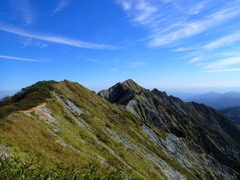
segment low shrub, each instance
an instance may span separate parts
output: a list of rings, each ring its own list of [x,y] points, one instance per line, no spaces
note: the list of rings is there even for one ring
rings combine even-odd
[[[26,110],[34,107],[45,101],[46,101],[46,99],[50,97],[50,91],[54,89],[53,86],[56,82],[54,81],[41,81],[37,83],[28,87],[24,88],[19,92],[14,95],[15,96],[9,97],[10,96],[3,98],[4,99],[0,101],[0,118],[2,118],[6,116],[12,112],[20,110]]]
[[[104,180],[102,179],[111,180],[116,180],[129,179],[119,170],[110,170],[108,169],[104,171],[100,171],[94,164],[90,163],[85,166],[80,168],[76,168],[72,166],[67,166],[62,163],[57,164],[55,168],[53,168],[46,170],[45,163],[41,159],[36,156],[32,158],[29,162],[24,162],[19,159],[21,158],[15,158],[11,157],[7,158],[0,158],[0,180],[22,179],[22,180],[26,179],[43,180],[52,180],[56,179],[61,180],[66,180],[70,179],[79,180]]]

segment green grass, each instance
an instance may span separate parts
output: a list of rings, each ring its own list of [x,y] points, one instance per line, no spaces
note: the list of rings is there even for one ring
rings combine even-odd
[[[16,111],[29,109],[38,105],[46,101],[46,99],[50,97],[50,91],[54,89],[53,86],[56,82],[54,81],[41,81],[31,86],[24,88],[19,92],[13,96],[11,97],[6,97],[1,101],[0,102],[0,118],[2,118],[10,114],[11,113]]]
[[[42,180],[48,180],[53,179],[64,180],[70,179],[77,180],[102,180],[100,179],[109,180],[115,180],[130,179],[123,174],[121,170],[100,169],[96,166],[94,164],[90,163],[82,167],[67,166],[62,163],[56,164],[54,168],[48,169],[45,168],[45,163],[44,159],[39,156],[35,156],[33,157],[28,157],[31,159],[28,161],[22,161],[21,158],[9,158],[3,159],[5,158],[0,157],[0,180],[22,179],[23,180],[27,179]]]
[[[23,162],[27,162],[27,155],[37,153],[45,156],[45,167],[49,169],[56,169],[56,164],[62,163],[67,167],[83,167],[90,162],[94,162],[96,167],[101,171],[101,167],[105,166],[119,168],[128,175],[137,179],[141,179],[134,170],[146,177],[153,179],[167,179],[162,170],[145,157],[144,152],[149,153],[163,160],[174,169],[177,170],[190,179],[196,179],[191,170],[187,170],[171,159],[165,154],[161,147],[155,145],[149,139],[148,135],[143,132],[139,127],[144,123],[142,119],[138,118],[130,113],[120,109],[106,101],[89,90],[78,84],[67,81],[63,81],[59,83],[50,82],[42,82],[39,89],[39,85],[23,91],[30,96],[34,92],[30,89],[35,88],[40,93],[44,88],[44,96],[38,98],[35,102],[34,106],[38,105],[48,99],[46,107],[52,112],[52,117],[56,120],[51,124],[47,123],[46,119],[40,118],[38,114],[34,113],[26,114],[22,112],[15,112],[4,118],[4,121],[0,122],[0,143],[9,148],[14,156],[23,158]],[[128,149],[106,130],[107,128],[116,133],[124,136],[132,143],[139,147],[143,153],[139,153],[136,148]],[[77,115],[70,111],[66,111],[66,105],[59,102],[51,93],[52,90],[65,104],[67,99],[71,101],[83,111],[82,115]],[[132,168],[127,167],[106,148],[100,144],[103,143]],[[163,130],[152,127],[158,136],[165,139],[166,135]],[[79,126],[76,120],[81,120],[85,122],[89,128]],[[9,104],[5,103],[5,107],[21,101],[29,101],[21,98]],[[56,141],[60,139],[67,145],[65,147]],[[43,173],[52,174],[52,171],[44,171]],[[67,173],[75,172],[76,169]]]

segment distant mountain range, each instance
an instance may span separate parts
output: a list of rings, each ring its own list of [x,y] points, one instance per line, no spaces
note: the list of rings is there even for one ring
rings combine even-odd
[[[184,101],[189,102],[194,102],[201,103],[216,109],[219,110],[228,108],[233,107],[240,106],[240,93],[238,92],[231,92],[225,93],[223,94],[214,92],[210,92],[210,93],[199,95],[191,97],[184,99]]]
[[[221,110],[221,112],[222,112],[227,116],[238,123],[239,125],[240,123],[240,106],[236,106],[238,107],[233,107]]]
[[[23,89],[19,93],[0,102],[0,158],[12,156],[19,157],[24,161],[30,161],[29,156],[38,155],[39,159],[44,159],[44,169],[50,169],[60,163],[65,165],[82,166],[92,162],[104,173],[104,168],[109,170],[120,169],[126,177],[117,179],[127,179],[131,177],[135,179],[199,180],[222,179],[236,180],[240,179],[240,126],[225,116],[220,112],[208,106],[193,102],[187,103],[178,98],[171,96],[156,89],[151,90],[145,89],[131,79],[118,83],[106,90],[101,91],[97,94],[77,83],[66,80],[60,82],[52,81],[42,81]],[[47,176],[41,179],[51,179]],[[26,178],[22,175],[20,179]]]

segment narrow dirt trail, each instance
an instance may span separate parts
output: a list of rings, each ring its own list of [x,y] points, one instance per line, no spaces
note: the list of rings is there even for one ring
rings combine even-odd
[[[41,109],[46,106],[46,103],[43,103],[35,107],[28,110],[23,111],[21,112],[27,113],[36,112],[43,116],[47,119],[49,119],[49,118]]]
[[[46,106],[46,103],[42,103],[44,104],[41,104],[35,107],[28,110],[22,111],[22,112],[26,113],[30,113],[34,111],[37,111]]]

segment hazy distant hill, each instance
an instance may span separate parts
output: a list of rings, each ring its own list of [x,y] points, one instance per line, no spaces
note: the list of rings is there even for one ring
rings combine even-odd
[[[235,180],[240,179],[240,127],[221,113],[210,107],[196,103],[186,103],[181,100],[156,89],[151,91],[140,86],[132,80],[119,83],[106,90],[101,91],[98,95],[77,83],[65,80],[61,82],[47,81],[39,82],[29,87],[25,88],[14,96],[0,103],[0,156],[19,156],[27,162],[29,155],[37,155],[45,159],[43,167],[50,169],[60,163],[77,167],[93,162],[100,169],[107,168],[111,170],[120,168],[126,175],[138,179],[167,179],[171,180],[228,179]]]
[[[236,107],[233,107],[221,110],[221,112],[222,112],[227,116],[238,123],[239,125],[240,123],[240,106]]]
[[[14,90],[7,90],[9,91],[5,90],[0,90],[0,99],[4,98],[5,96],[9,96],[14,94],[18,91]]]
[[[195,102],[202,103],[204,104],[212,107],[219,110],[227,108],[232,107],[240,106],[240,93],[238,92],[230,92],[223,94],[212,92],[209,93],[200,95],[199,95],[184,99],[187,102]]]

